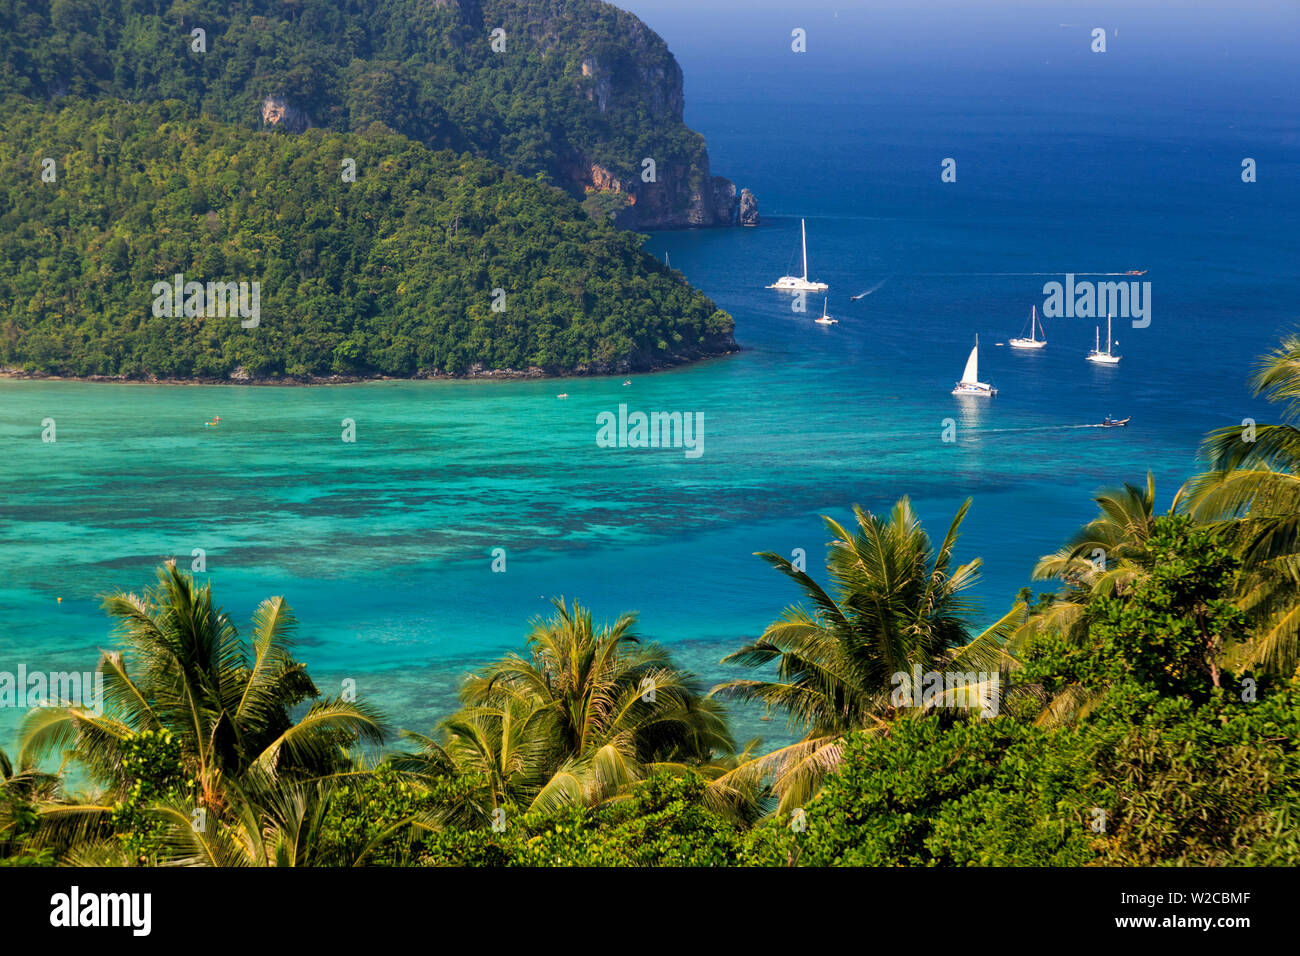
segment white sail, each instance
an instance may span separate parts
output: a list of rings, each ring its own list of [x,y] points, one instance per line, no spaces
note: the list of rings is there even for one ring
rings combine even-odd
[[[803,265],[802,280],[807,283],[808,272],[806,245],[806,221],[801,218],[802,255]]]
[[[970,354],[961,379],[953,390],[953,395],[964,396],[971,395],[989,397],[996,394],[997,390],[990,385],[978,381],[978,334],[975,339],[975,344]]]

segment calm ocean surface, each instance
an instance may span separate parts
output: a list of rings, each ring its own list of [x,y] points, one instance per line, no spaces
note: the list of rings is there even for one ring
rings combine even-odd
[[[941,73],[853,60],[814,63],[792,78],[788,46],[705,61],[681,24],[640,11],[683,58],[690,124],[707,136],[715,169],[759,194],[762,229],[652,234],[645,243],[735,316],[743,354],[663,374],[556,382],[379,383],[321,388],[164,387],[0,380],[0,671],[90,669],[112,638],[98,601],[104,591],[147,587],[160,560],[203,548],[217,597],[242,625],[260,598],[283,593],[300,617],[300,655],[327,694],[349,676],[401,726],[425,731],[452,708],[459,674],[521,644],[529,620],[559,594],[591,604],[601,617],[639,610],[642,634],[669,644],[709,684],[730,675],[718,658],[768,623],[797,594],[751,552],[804,548],[818,570],[827,538],[817,515],[844,517],[853,502],[876,510],[909,493],[936,537],[966,496],[974,498],[959,556],[986,560],[978,595],[989,619],[1005,611],[1035,562],[1091,516],[1095,489],[1155,472],[1162,507],[1194,466],[1199,437],[1216,425],[1274,417],[1246,388],[1252,361],[1296,322],[1298,177],[1295,102],[1271,73],[1247,96],[1214,72],[1165,62],[1149,82],[1132,58],[1107,71],[1078,58],[1008,67],[947,63]],[[1154,303],[1148,329],[1116,322],[1118,368],[1089,366],[1094,321],[1047,319],[1048,348],[1032,355],[997,346],[1019,332],[1050,275],[1147,269]],[[596,415],[618,408],[704,413],[704,455],[596,447]],[[800,216],[807,216],[812,277],[828,282],[832,327],[814,325],[821,297],[796,314],[788,297],[762,288],[795,265]],[[992,401],[960,403],[949,393],[979,332],[982,378],[1001,389]],[[740,718],[737,735],[784,739],[782,724]],[[21,713],[0,707],[0,745],[12,748]],[[1134,419],[1128,430],[1088,428],[1109,413]],[[1244,156],[1258,160],[1259,183],[1239,181]],[[957,158],[958,182],[940,183],[939,162]],[[491,573],[492,549],[507,549],[507,573]],[[356,420],[357,443],[340,442],[342,418]],[[58,443],[41,442],[41,421],[56,419]],[[957,442],[940,440],[947,417],[957,421]],[[867,299],[847,298],[883,282]]]

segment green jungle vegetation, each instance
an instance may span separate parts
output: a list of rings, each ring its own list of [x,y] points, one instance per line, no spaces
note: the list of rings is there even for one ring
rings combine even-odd
[[[470,373],[478,368],[572,372],[652,368],[734,349],[732,318],[641,249],[642,237],[585,217],[576,201],[550,185],[517,176],[484,159],[430,149],[377,125],[361,134],[312,129],[297,135],[257,132],[192,114],[180,103],[63,100],[57,109],[12,96],[0,105],[0,367],[61,375],[272,380]],[[180,273],[190,282],[260,282],[258,327],[244,328],[239,316],[154,316],[154,284]],[[55,159],[55,181],[41,181],[44,157]],[[344,181],[345,159],[355,160],[355,182]]]
[[[579,603],[556,600],[553,615],[534,621],[524,647],[465,679],[460,708],[424,732],[402,732],[391,747],[393,728],[363,700],[322,696],[293,652],[294,616],[281,596],[262,602],[243,637],[206,587],[168,563],[151,591],[106,597],[121,645],[100,659],[107,700],[102,714],[65,702],[28,713],[17,759],[0,759],[0,862],[10,865],[82,864],[231,866],[890,865],[1297,865],[1300,861],[1300,547],[1300,336],[1291,336],[1262,361],[1254,385],[1280,408],[1279,423],[1212,431],[1202,448],[1204,465],[1161,513],[1151,479],[1099,492],[1097,516],[1034,568],[1034,578],[1058,582],[1055,592],[1021,593],[1003,618],[976,634],[966,593],[979,575],[980,559],[957,563],[962,508],[937,544],[921,527],[906,497],[885,515],[856,510],[849,526],[830,520],[825,586],[774,553],[763,556],[788,582],[795,604],[729,659],[754,671],[707,691],[660,646],[636,639],[634,615],[601,625]],[[997,715],[939,700],[899,697],[893,675],[913,669],[998,675]],[[801,731],[798,743],[771,751],[732,740],[722,703],[729,698],[761,702]],[[73,764],[91,783],[74,790],[63,771]]]
[[[313,124],[341,131],[362,131],[377,123],[432,147],[475,153],[530,178],[540,173],[555,184],[574,189],[572,166],[594,161],[627,181],[640,173],[642,157],[655,157],[660,168],[681,170],[693,189],[703,185],[708,162],[703,138],[685,126],[669,102],[673,85],[680,96],[680,70],[661,38],[630,14],[595,0],[180,0],[56,0],[52,3],[0,0],[0,94],[15,93],[40,101],[63,96],[141,101],[177,100],[216,119],[251,128],[261,127],[263,100],[278,97]],[[491,31],[505,30],[505,53],[492,50]],[[206,52],[194,51],[193,29],[203,29]],[[594,64],[592,75],[584,75],[583,62]]]

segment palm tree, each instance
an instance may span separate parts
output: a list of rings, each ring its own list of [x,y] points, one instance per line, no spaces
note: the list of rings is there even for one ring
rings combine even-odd
[[[158,571],[159,585],[140,596],[118,592],[106,598],[103,606],[118,622],[118,631],[127,651],[104,652],[98,668],[104,676],[104,713],[74,705],[35,710],[23,724],[22,760],[33,763],[51,751],[82,763],[96,780],[114,790],[124,784],[122,761],[125,741],[144,730],[166,730],[179,739],[186,767],[198,784],[202,806],[218,814],[227,803],[227,792],[255,772],[275,778],[308,779],[348,768],[345,747],[356,742],[380,743],[385,730],[377,714],[365,704],[320,698],[319,692],[291,651],[295,620],[282,597],[265,599],[253,614],[251,646],[246,647],[227,615],[213,604],[210,586],[200,587],[170,561]],[[291,719],[291,708],[313,700],[299,720]]]
[[[21,854],[38,825],[38,806],[63,801],[62,779],[57,775],[44,772],[32,766],[15,767],[4,749],[0,747],[0,859],[8,858],[16,852]]]
[[[342,775],[306,780],[291,780],[267,774],[254,766],[239,785],[228,787],[226,808],[222,814],[214,814],[192,797],[172,797],[155,801],[146,808],[147,818],[161,825],[157,834],[157,845],[148,865],[194,867],[226,867],[351,866],[363,864],[376,845],[404,830],[412,836],[419,818],[413,816],[388,827],[351,855],[339,859],[321,838],[331,804]],[[62,855],[62,863],[75,866],[135,866],[145,861],[131,857],[121,842],[110,833],[78,840]]]
[[[1300,495],[1300,335],[1290,335],[1260,361],[1252,382],[1255,393],[1283,407],[1283,423],[1224,427],[1209,434],[1201,450],[1209,470],[1192,478],[1185,487],[1185,510],[1196,519],[1219,529],[1240,554],[1246,572],[1237,603],[1249,616],[1255,636],[1238,663],[1245,666],[1270,668],[1285,676],[1300,672]]]
[[[1062,548],[1039,559],[1031,575],[1034,580],[1060,579],[1064,585],[1054,601],[1031,614],[1015,635],[1012,646],[1017,647],[1034,634],[1053,630],[1072,640],[1083,640],[1086,633],[1084,614],[1088,601],[1095,597],[1122,594],[1149,566],[1146,545],[1156,517],[1154,476],[1148,471],[1145,488],[1126,483],[1119,487],[1103,489],[1094,499],[1099,509],[1098,515],[1077,531]]]
[[[406,770],[422,765],[435,775],[448,765],[486,780],[492,808],[508,802],[535,810],[568,805],[591,805],[622,796],[630,785],[661,769],[705,768],[715,755],[735,750],[719,705],[706,699],[695,677],[675,667],[666,651],[654,644],[642,644],[634,632],[635,614],[624,614],[611,626],[595,627],[590,611],[575,602],[571,608],[562,598],[554,602],[555,615],[535,621],[528,638],[529,656],[508,655],[483,674],[471,676],[462,690],[463,709],[443,724],[444,745],[423,737],[420,752],[404,756]],[[722,804],[740,792],[723,784],[711,793]]]
[[[447,744],[445,748],[429,737],[406,732],[402,735],[420,745],[417,752],[391,756],[389,761],[394,767],[430,779],[448,775],[472,776],[482,781],[484,819],[501,805],[526,806],[545,783],[547,759],[546,744],[546,713],[525,696],[503,695],[488,703],[467,705],[440,724]]]
[[[62,792],[62,780],[59,775],[44,772],[33,766],[27,764],[16,769],[4,748],[0,748],[0,793],[7,797],[28,801],[52,799]]]
[[[892,699],[899,674],[937,671],[1000,671],[1007,662],[1001,647],[1024,612],[1019,602],[1008,614],[973,639],[969,619],[976,609],[964,595],[979,579],[980,558],[955,566],[953,553],[970,500],[962,504],[937,551],[921,524],[906,496],[897,502],[886,518],[855,508],[856,529],[850,531],[829,517],[822,517],[832,537],[827,564],[831,593],[783,557],[769,552],[758,555],[799,585],[812,607],[791,606],[755,640],[723,660],[753,668],[776,662],[776,680],[734,680],[714,687],[713,696],[760,703],[788,714],[791,725],[806,731],[801,741],[740,765],[722,779],[734,782],[770,779],[784,813],[806,802],[840,761],[844,736],[853,731],[880,730],[903,711]]]
[[[1039,559],[1032,573],[1033,580],[1059,579],[1064,585],[1052,599],[1033,608],[1013,635],[1007,649],[1017,654],[1037,635],[1055,633],[1078,645],[1088,641],[1087,609],[1094,598],[1122,595],[1149,571],[1152,562],[1146,546],[1156,521],[1154,475],[1148,471],[1144,488],[1129,483],[1101,490],[1094,498],[1099,514],[1077,531],[1060,550]],[[1022,686],[1018,692],[1036,699],[1041,708],[1035,722],[1041,726],[1054,727],[1070,723],[1085,715],[1101,697],[1099,690],[1072,683],[1052,695],[1039,685]]]
[[[165,823],[163,865],[231,867],[258,866],[309,866],[327,862],[319,858],[320,832],[336,786],[335,778],[288,780],[272,776],[256,767],[246,774],[231,808],[233,812],[224,815],[204,814],[195,818],[200,809],[192,801],[180,799],[159,802],[150,809],[153,815]],[[341,861],[344,866],[360,861]]]

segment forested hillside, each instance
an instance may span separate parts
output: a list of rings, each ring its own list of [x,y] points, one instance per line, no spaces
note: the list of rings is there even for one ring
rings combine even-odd
[[[575,201],[556,188],[509,173],[488,161],[428,148],[377,126],[361,134],[311,129],[293,137],[193,116],[183,103],[62,100],[58,108],[14,96],[0,107],[0,366],[53,374],[175,378],[290,377],[457,374],[483,369],[596,371],[654,367],[733,348],[731,318],[640,249],[641,237],[586,218]],[[153,284],[181,273],[188,282],[260,282],[260,321],[245,329],[238,316],[155,316]],[[93,22],[98,7],[55,3],[54,13]],[[172,88],[166,69],[154,74],[160,94],[186,91]],[[347,159],[355,160],[355,182],[346,181]],[[54,181],[45,181],[46,159],[53,159]]]
[[[474,152],[528,177],[540,173],[578,198],[594,189],[592,209],[620,210],[620,222],[641,227],[727,224],[735,216],[737,191],[728,180],[711,176],[703,139],[682,123],[682,72],[662,40],[634,16],[597,0],[190,0],[175,3],[158,0],[0,0],[0,94],[17,93],[42,101],[68,96],[154,101],[174,98],[223,121],[250,128],[269,124],[295,131],[314,125],[342,131],[367,129],[374,121],[435,148]],[[641,178],[646,157],[655,161],[653,182]]]

